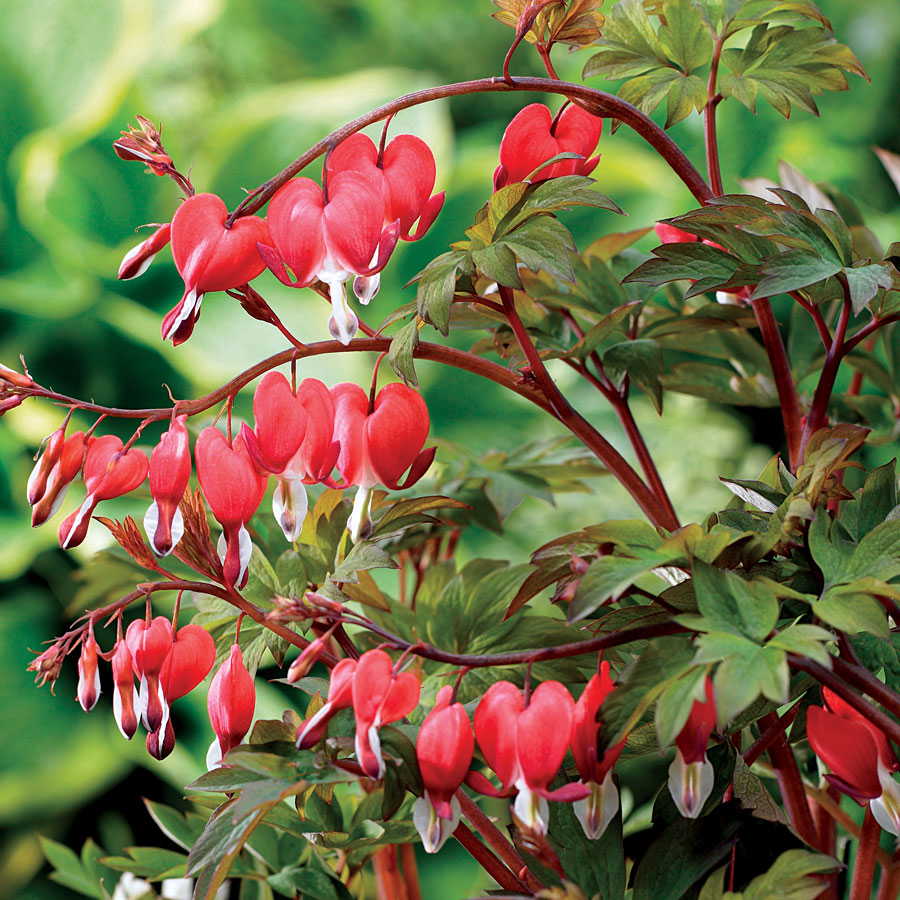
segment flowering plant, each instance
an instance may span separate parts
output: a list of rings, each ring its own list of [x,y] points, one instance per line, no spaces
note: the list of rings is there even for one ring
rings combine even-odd
[[[122,260],[119,279],[137,278],[168,245],[185,289],[161,323],[162,339],[181,346],[199,329],[213,329],[223,293],[288,343],[207,395],[151,409],[111,408],[51,390],[26,368],[0,367],[0,414],[41,398],[66,411],[38,452],[26,489],[35,527],[53,518],[79,476],[85,493],[58,522],[59,546],[70,550],[103,526],[147,577],[113,602],[93,605],[30,663],[38,682],[53,684],[72,656],[83,710],[97,710],[110,683],[114,722],[126,740],[143,730],[148,754],[163,761],[177,748],[177,702],[206,681],[211,743],[190,812],[156,811],[183,852],[139,848],[77,874],[94,897],[111,896],[110,870],[152,883],[189,877],[195,898],[213,898],[229,879],[267,896],[351,898],[374,886],[380,900],[420,897],[413,844],[432,854],[456,840],[508,897],[583,898],[896,897],[900,884],[900,805],[896,625],[900,595],[900,524],[894,463],[867,468],[866,448],[897,437],[900,302],[897,247],[881,248],[851,199],[789,167],[753,192],[726,193],[718,149],[716,110],[725,100],[818,112],[814,97],[866,73],[811,1],[622,0],[602,13],[596,0],[497,0],[497,18],[515,30],[500,76],[417,90],[334,131],[230,209],[222,197],[195,189],[146,117],[113,143],[116,154],[174,182],[184,199]],[[430,444],[431,422],[415,369],[420,359],[457,367],[538,407],[574,440],[560,463],[558,442],[525,448],[515,477],[545,495],[587,489],[583,479],[609,473],[635,501],[636,518],[584,524],[534,550],[528,563],[456,559],[461,534],[479,524],[501,531],[508,506],[498,500],[515,462],[478,477]],[[398,132],[403,110],[450,96],[527,92],[556,96],[562,105],[527,104],[511,119],[499,145],[491,192],[458,241],[414,276],[415,298],[375,328],[363,318],[400,241],[422,241],[445,205],[433,152],[421,138]],[[665,393],[678,391],[730,404],[779,408],[785,448],[755,480],[721,477],[734,499],[699,523],[682,523],[630,406],[637,389],[661,412]],[[692,194],[697,207],[626,233],[611,230],[620,206],[603,193],[603,145],[622,124],[636,131]],[[292,332],[261,292],[268,271],[305,303],[313,293],[330,304],[329,339]],[[567,367],[616,413],[633,462],[572,403],[556,376]],[[306,358],[341,352],[372,356],[371,383],[330,385],[301,374]],[[256,669],[276,664],[297,698],[278,720],[257,717]],[[620,774],[638,756],[666,763],[639,820]],[[704,119],[706,177],[665,130],[695,113]],[[551,54],[556,44],[595,48],[580,85],[558,80]],[[595,217],[600,238],[580,250],[564,221],[578,207]],[[130,493],[149,501],[143,521],[105,517],[104,504]],[[521,42],[533,43],[548,77],[513,77],[511,66]],[[253,387],[252,417],[236,422],[235,397]],[[138,422],[128,440],[104,432],[112,418]],[[476,795],[491,797],[505,830],[477,804]],[[652,232],[659,244],[645,255],[633,246]],[[593,86],[599,77],[622,82],[614,94]],[[837,855],[848,838],[855,850],[848,868]],[[665,127],[649,117],[666,97]],[[171,617],[157,602],[175,597]],[[377,142],[361,131],[380,123]],[[465,330],[480,338],[461,350]],[[856,372],[843,390],[845,364]]]

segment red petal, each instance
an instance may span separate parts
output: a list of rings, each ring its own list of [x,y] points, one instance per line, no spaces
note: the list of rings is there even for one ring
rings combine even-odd
[[[243,524],[250,519],[261,501],[266,485],[266,479],[259,475],[239,437],[231,448],[224,437],[215,427],[208,427],[202,431],[196,442],[195,451],[198,479],[204,495],[215,517],[223,526]]]
[[[558,143],[558,152],[574,152],[582,156],[586,162],[596,147],[602,132],[603,119],[591,114],[576,104],[570,104],[563,111],[557,120],[554,135]],[[546,173],[542,173],[543,177],[556,177],[580,172],[585,164],[577,160],[564,160],[551,167]]]
[[[351,273],[362,273],[370,267],[380,241],[384,219],[384,202],[382,188],[377,176],[364,174],[357,171],[343,171],[338,173],[328,182],[329,200],[323,213],[325,242],[328,252],[334,264]]]
[[[526,783],[535,790],[544,790],[556,774],[569,747],[572,731],[572,720],[575,704],[568,690],[560,682],[548,681],[540,684],[533,693],[529,704],[518,717],[517,728],[518,757]]]
[[[378,152],[376,145],[367,135],[358,132],[342,140],[326,157],[325,171],[327,183],[331,185],[331,179],[342,171],[355,171],[371,174],[373,169],[377,168],[376,164]]]
[[[402,233],[407,234],[424,209],[434,187],[436,172],[434,157],[430,148],[424,141],[414,135],[402,134],[394,138],[386,147],[383,158],[383,168],[386,184],[386,205],[384,217],[386,221],[399,220]]]
[[[713,693],[712,680],[708,675],[705,684],[706,700],[702,702],[695,699],[687,722],[675,741],[676,745],[681,752],[685,762],[689,764],[702,761],[705,755],[710,736],[716,725],[716,710]]]
[[[812,749],[833,774],[850,786],[858,797],[875,798],[883,792],[878,777],[878,749],[868,729],[860,723],[834,714],[821,707],[811,706],[807,711],[807,737]]]
[[[534,103],[525,107],[514,117],[505,130],[500,146],[500,163],[505,172],[506,183],[522,181],[542,163],[559,153],[558,141],[550,135],[552,116],[550,111],[544,104]]]
[[[252,677],[244,665],[242,654],[239,646],[235,644],[231,649],[230,655],[213,677],[208,694],[208,709],[210,721],[218,739],[223,755],[240,743],[252,724],[255,707],[255,685]]]
[[[268,372],[260,382],[254,394],[253,406],[256,438],[266,468],[276,474],[281,473],[300,446],[305,436],[307,425],[307,414],[302,402],[298,400],[285,376],[277,372]]]
[[[137,619],[131,622],[126,631],[125,639],[131,655],[133,670],[138,677],[145,677],[159,674],[172,647],[173,637],[171,623],[165,616],[158,616],[153,618],[149,624],[143,619]]]
[[[498,776],[505,788],[511,787],[518,775],[517,736],[517,721],[524,704],[522,692],[510,682],[501,681],[491,685],[478,705],[474,717],[474,727],[477,743],[485,760]]]
[[[186,285],[200,293],[230,289],[250,281],[261,273],[264,265],[256,249],[257,242],[270,243],[269,232],[265,221],[253,215],[238,218],[230,228],[224,228],[228,213],[224,203],[217,195],[206,193],[192,196],[182,203],[172,220],[171,236],[172,248],[176,266]]]
[[[363,722],[367,727],[374,722],[391,686],[392,678],[392,661],[389,655],[381,650],[371,650],[363,654],[357,662],[352,684],[353,706],[358,722]]]
[[[186,428],[187,415],[180,415],[172,421],[168,430],[163,433],[150,458],[149,469],[149,478],[151,494],[157,502],[163,500],[180,501],[189,482],[192,469],[188,432]]]
[[[299,384],[296,397],[307,413],[307,428],[303,442],[288,466],[288,470],[297,474],[302,478],[317,481],[331,472],[337,458],[338,445],[333,440],[335,412],[331,393],[326,385],[318,379],[306,378]]]
[[[404,471],[409,468],[423,447],[430,425],[427,407],[419,392],[399,383],[385,385],[377,395],[372,415],[368,417],[365,428],[366,445],[371,465],[381,481],[387,485],[395,484]]]
[[[416,753],[425,788],[438,800],[448,802],[465,777],[470,765],[474,749],[474,734],[464,707],[459,702],[448,706],[453,689],[446,685],[438,694],[437,702],[421,726],[416,742]]]
[[[405,241],[416,241],[422,238],[430,228],[443,206],[445,199],[445,193],[441,192],[430,197],[421,210],[417,226],[415,232],[411,234],[406,230],[401,236]]]
[[[309,284],[321,267],[325,254],[324,231],[324,211],[325,205],[321,187],[309,178],[297,178],[288,182],[277,191],[268,205],[267,220],[272,241],[282,260],[290,267],[299,286]]]
[[[411,712],[419,702],[421,684],[417,675],[412,672],[402,672],[395,677],[383,702],[379,715],[380,723],[385,724],[400,720]]]
[[[601,671],[590,679],[575,706],[573,718],[572,750],[579,773],[584,781],[594,781],[600,784],[603,779],[598,777],[598,745],[599,733],[602,726],[599,715],[602,705],[615,686],[609,673],[609,663],[605,661],[601,664]]]
[[[358,385],[350,383],[341,383],[332,388],[331,395],[334,402],[334,438],[340,445],[340,452],[336,465],[347,483],[370,487],[377,483],[377,477],[370,471],[365,444],[365,429],[368,406],[368,398],[363,390]]]
[[[663,244],[674,243],[682,243],[697,242],[699,239],[694,235],[688,232],[682,230],[674,226],[663,223],[656,223],[654,227],[655,232],[658,238]]]
[[[171,648],[161,672],[161,680],[166,699],[171,702],[187,694],[203,681],[215,662],[216,652],[215,643],[209,632],[200,626],[189,624],[179,629],[174,638]]]

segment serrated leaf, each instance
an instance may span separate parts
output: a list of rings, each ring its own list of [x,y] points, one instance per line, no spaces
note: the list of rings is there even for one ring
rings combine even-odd
[[[840,262],[823,258],[804,250],[795,249],[786,251],[765,261],[760,270],[761,276],[750,300],[776,295],[803,288],[823,280],[841,271]]]
[[[887,266],[881,263],[876,263],[869,265],[853,268],[844,268],[844,275],[849,286],[850,297],[854,314],[859,315],[867,308],[880,289],[889,290],[893,285],[893,276]]]
[[[430,262],[415,278],[418,282],[416,302],[418,315],[425,321],[431,324],[446,336],[449,331],[450,309],[459,273],[470,267],[469,254],[464,251],[454,250],[442,254]]]
[[[356,572],[378,568],[398,568],[397,564],[386,550],[376,544],[367,541],[363,541],[354,545],[343,561],[337,566],[331,576],[331,580],[335,582],[344,582],[357,583],[358,579]]]

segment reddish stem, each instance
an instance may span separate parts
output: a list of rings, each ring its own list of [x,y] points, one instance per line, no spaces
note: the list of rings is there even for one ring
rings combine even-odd
[[[533,375],[548,401],[555,416],[584,442],[611,471],[629,492],[653,524],[668,530],[675,530],[680,526],[676,516],[646,484],[615,448],[574,409],[553,381],[516,310],[513,292],[510,288],[500,285],[499,290],[505,313],[523,353],[527,359]]]
[[[833,657],[831,661],[833,670],[835,674],[860,691],[869,695],[894,715],[900,717],[900,696],[865,668],[840,657]]]
[[[422,900],[422,896],[415,854],[415,845],[410,843],[399,845],[400,862],[402,874],[408,900]]]
[[[800,838],[813,848],[818,846],[817,834],[808,803],[803,783],[795,757],[784,736],[781,732],[768,749],[769,755],[776,773],[780,791],[793,828]],[[761,718],[767,728],[778,725],[778,720],[773,712]]]
[[[665,160],[702,205],[713,197],[709,187],[684,153],[662,128],[635,107],[618,97],[583,85],[535,77],[511,77],[508,81],[501,78],[487,78],[428,88],[402,96],[353,120],[329,134],[274,176],[249,193],[229,216],[229,224],[239,217],[257,212],[280,187],[330,148],[356,132],[401,110],[444,98],[482,92],[509,92],[514,91],[555,93],[579,101],[595,115],[619,120],[634,130]]]
[[[455,792],[463,814],[473,828],[485,841],[502,861],[517,877],[523,880],[532,893],[541,890],[544,886],[531,872],[515,848],[476,803],[461,789]]]
[[[791,469],[795,471],[800,459],[802,427],[801,407],[786,350],[768,298],[761,298],[751,302],[772,369],[780,404],[787,444]]]
[[[716,38],[713,49],[707,87],[707,100],[704,110],[704,131],[708,178],[712,192],[718,196],[724,193],[719,157],[716,123],[716,110],[723,97],[717,93],[717,81],[719,65],[724,42],[724,38],[720,36]]]
[[[397,864],[397,845],[387,845],[376,850],[372,858],[378,900],[409,900],[405,885]]]
[[[780,717],[768,720],[769,724],[762,731],[758,739],[743,755],[746,764],[750,766],[777,741],[781,739],[794,720],[801,707],[798,702]]]
[[[849,900],[871,900],[873,889],[877,851],[879,847],[881,829],[870,811],[867,807],[858,844],[849,896]]]
[[[485,870],[501,888],[519,894],[529,894],[527,888],[469,829],[465,824],[460,823],[454,832],[454,837]]]
[[[845,286],[845,296],[832,342],[826,357],[813,398],[809,414],[803,428],[800,449],[801,458],[811,436],[826,424],[828,406],[842,359],[846,352],[844,343],[852,308],[852,304],[849,297],[849,288]]]
[[[896,900],[900,895],[900,850],[894,853],[891,864],[882,868],[882,873],[877,896],[877,900]]]

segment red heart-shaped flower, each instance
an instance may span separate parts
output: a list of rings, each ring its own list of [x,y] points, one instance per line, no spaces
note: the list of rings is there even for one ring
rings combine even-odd
[[[255,216],[245,216],[237,219],[229,229],[224,226],[229,212],[219,196],[204,192],[188,198],[177,210],[172,221],[171,242],[175,264],[187,287],[201,293],[226,290],[237,287],[250,281],[262,272],[264,265],[256,247],[258,242],[269,243],[268,229],[264,220]]]
[[[189,693],[204,679],[211,669],[215,659],[215,643],[209,632],[200,626],[189,624],[179,629],[176,634],[170,651],[161,672],[161,679],[166,699],[171,702]]]

